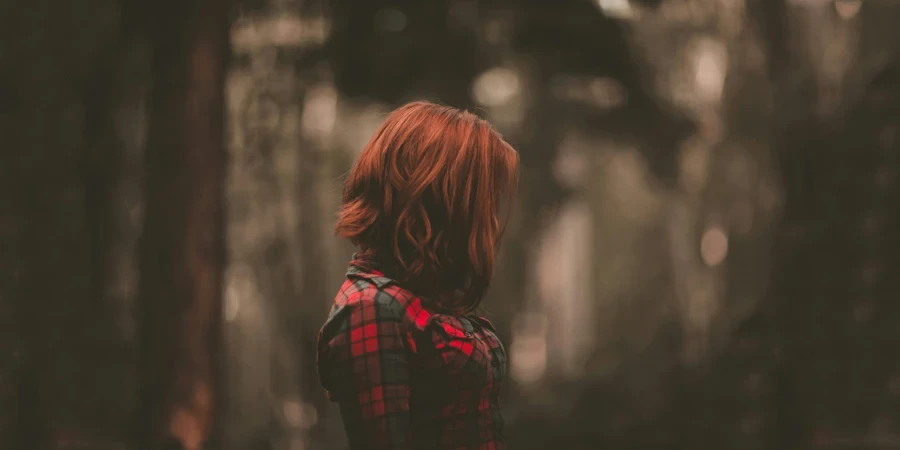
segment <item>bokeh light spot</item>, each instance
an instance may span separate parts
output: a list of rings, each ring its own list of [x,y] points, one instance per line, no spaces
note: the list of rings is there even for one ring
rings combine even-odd
[[[718,227],[711,227],[704,232],[701,241],[701,255],[704,263],[711,267],[719,266],[726,258],[728,251],[729,242],[728,237],[725,231]]]
[[[520,80],[518,75],[514,70],[503,67],[498,67],[489,70],[481,74],[475,81],[473,85],[473,95],[476,101],[483,105],[491,107],[496,107],[504,105],[512,101],[520,91]]]
[[[400,10],[392,8],[384,8],[377,13],[375,17],[375,24],[378,29],[388,32],[402,32],[407,26],[408,19],[406,14]]]

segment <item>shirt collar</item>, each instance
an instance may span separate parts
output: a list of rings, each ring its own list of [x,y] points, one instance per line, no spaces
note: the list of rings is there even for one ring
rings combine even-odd
[[[382,288],[397,281],[386,275],[380,264],[367,260],[360,259],[358,253],[354,253],[351,261],[348,266],[346,274],[347,278],[367,279],[374,283],[377,287]]]

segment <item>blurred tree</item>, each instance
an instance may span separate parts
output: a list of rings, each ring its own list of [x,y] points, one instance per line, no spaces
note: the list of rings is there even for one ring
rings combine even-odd
[[[144,231],[141,244],[140,337],[140,361],[139,365],[141,412],[138,418],[139,442],[142,448],[153,449],[168,446],[176,439],[185,450],[217,445],[217,416],[221,409],[221,292],[224,257],[223,212],[224,154],[224,83],[228,57],[229,3],[197,0],[186,2],[159,2],[145,5],[146,26],[153,48],[153,87],[145,164],[146,176]]]
[[[337,97],[323,48],[328,22],[323,11],[324,2],[314,1],[239,2],[232,40],[235,54],[229,75],[229,156],[227,188],[228,214],[228,234],[227,317],[229,391],[227,444],[233,448],[311,446],[309,442],[328,422],[328,404],[318,382],[315,360],[317,332],[328,311],[332,288],[327,282],[328,253],[325,239],[330,223],[322,199],[328,194],[327,140],[336,119]]]
[[[561,75],[610,80],[622,90],[623,100],[621,108],[586,103],[587,91],[578,99],[555,99],[559,104],[554,107],[550,89],[537,95],[538,100],[533,109],[546,115],[537,121],[545,126],[528,128],[541,135],[546,134],[548,126],[553,123],[579,123],[595,133],[638,143],[656,178],[667,183],[673,182],[677,172],[677,144],[694,130],[692,121],[669,105],[653,83],[655,72],[665,69],[652,61],[647,61],[629,36],[630,24],[607,16],[593,1],[570,0],[551,4],[538,1],[515,2],[513,15],[516,19],[513,38],[513,50],[532,60],[541,87],[551,88]],[[552,158],[532,161],[534,167],[553,167],[553,152],[528,152],[528,157]],[[559,143],[558,133],[550,133],[552,139]]]
[[[424,97],[460,108],[471,107],[470,83],[479,72],[481,56],[478,51],[477,33],[473,29],[477,15],[477,3],[470,0],[441,0],[426,2],[411,0],[391,0],[373,1],[339,0],[330,4],[331,33],[326,49],[329,61],[335,73],[336,87],[349,97],[364,97],[394,105],[419,97]]]
[[[633,41],[633,24],[607,15],[597,2],[574,1],[548,3],[536,1],[506,3],[515,19],[512,36],[512,47],[531,70],[532,81],[528,84],[528,108],[520,132],[515,135],[524,166],[521,211],[523,225],[514,239],[517,245],[528,246],[540,236],[543,227],[559,206],[573,197],[565,172],[560,170],[559,150],[574,131],[597,143],[615,146],[598,152],[636,149],[648,166],[650,183],[672,184],[678,171],[678,144],[695,129],[690,118],[673,108],[653,80],[658,72],[672,70],[667,66],[647,59],[642,48]],[[529,273],[528,258],[514,257],[508,260],[514,274]],[[592,180],[602,177],[593,163],[598,160],[592,153],[584,163],[592,164],[585,177]],[[519,283],[520,292],[512,298],[526,298],[524,290],[533,288]],[[595,229],[600,230],[606,218],[594,216]],[[587,202],[596,205],[600,200],[588,193]],[[527,255],[527,249],[510,249]]]
[[[560,146],[567,134],[576,129],[591,137],[617,140],[634,145],[645,157],[656,180],[671,184],[677,171],[677,144],[695,128],[690,119],[671,108],[652,83],[657,66],[645,60],[630,39],[628,24],[605,15],[594,1],[570,0],[549,3],[534,0],[522,2],[505,1],[488,3],[483,8],[497,16],[511,18],[509,45],[517,60],[522,61],[523,94],[527,99],[523,120],[517,130],[510,133],[510,139],[520,153],[523,169],[518,214],[521,218],[505,247],[508,256],[500,276],[511,277],[509,297],[521,301],[531,286],[520,281],[523,274],[530,274],[530,246],[537,238],[557,209],[572,194],[556,170]],[[501,316],[510,317],[523,306],[514,301]],[[505,335],[510,324],[506,318],[499,320]],[[571,85],[576,92],[561,96],[567,85]]]
[[[16,298],[20,296],[19,274],[21,269],[18,264],[17,233],[15,220],[12,215],[13,207],[8,197],[4,197],[0,206],[0,223],[4,224],[0,228],[2,247],[0,251],[0,287],[0,324],[0,448],[14,448],[16,444],[19,419],[20,396],[19,391],[21,368],[20,358],[21,346],[19,340],[21,323],[16,314]],[[10,189],[14,186],[3,186],[2,189]],[[9,178],[3,177],[4,182],[8,182]],[[1,116],[0,122],[5,122]]]
[[[124,58],[130,35],[122,26],[122,5],[113,1],[98,1],[68,7],[39,2],[26,5],[7,3],[0,4],[0,93],[0,134],[4,135],[0,178],[5,183],[2,200],[2,218],[5,247],[2,258],[4,276],[11,277],[0,288],[0,307],[4,320],[15,316],[16,324],[3,330],[18,337],[4,341],[3,369],[19,369],[3,377],[1,447],[6,448],[111,448],[125,444],[129,437],[134,402],[132,354],[127,335],[121,328],[121,305],[112,305],[110,249],[118,239],[119,209],[108,207],[122,159],[115,141],[115,122],[111,113],[125,101],[117,96],[132,80],[123,80],[130,61]]]
[[[785,216],[775,249],[777,261],[771,295],[775,304],[782,365],[779,380],[779,444],[786,446],[828,446],[843,442],[855,448],[890,446],[898,438],[897,411],[887,399],[897,395],[900,372],[891,355],[898,351],[896,329],[900,314],[894,300],[900,293],[900,285],[892,275],[900,270],[895,249],[900,241],[897,225],[897,198],[898,148],[897,131],[900,118],[892,100],[900,97],[900,78],[895,60],[868,81],[861,97],[835,116],[823,119],[818,125],[790,129],[784,135],[779,151],[786,192]]]
[[[863,27],[874,18],[898,13],[885,5],[864,5],[861,23],[844,22],[830,4],[791,6],[780,0],[747,5],[765,44],[768,75],[773,87],[773,116],[769,124],[772,157],[777,161],[784,193],[783,209],[772,251],[771,284],[764,300],[738,327],[724,350],[685,391],[694,404],[706,404],[690,416],[704,424],[691,433],[695,442],[706,442],[713,448],[741,445],[750,448],[887,448],[896,444],[896,409],[885,405],[886,399],[896,393],[897,367],[885,357],[896,352],[897,310],[890,299],[897,297],[898,284],[884,274],[897,272],[897,257],[882,250],[897,247],[896,215],[884,205],[897,202],[895,184],[897,170],[896,111],[885,98],[897,98],[900,86],[894,63],[888,64],[877,76],[847,77],[835,86],[820,81],[827,78],[821,71],[840,71],[839,65],[817,63],[817,46],[797,45],[829,28]],[[845,101],[833,108],[832,98]],[[753,124],[746,117],[741,126]],[[864,82],[862,89],[852,83]]]

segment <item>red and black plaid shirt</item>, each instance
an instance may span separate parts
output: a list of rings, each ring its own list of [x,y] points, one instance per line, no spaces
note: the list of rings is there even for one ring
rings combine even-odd
[[[461,449],[496,450],[505,449],[502,419],[498,402],[498,391],[506,371],[506,354],[491,325],[486,319],[472,315],[454,316],[438,314],[426,309],[421,298],[402,288],[382,273],[352,262],[328,319],[319,333],[318,366],[320,380],[330,399],[339,405],[351,449],[417,450],[432,449]]]

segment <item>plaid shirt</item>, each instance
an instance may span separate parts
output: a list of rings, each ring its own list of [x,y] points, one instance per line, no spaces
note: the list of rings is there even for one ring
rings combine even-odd
[[[363,268],[355,262],[350,265],[345,282],[337,295],[329,317],[319,333],[318,366],[320,380],[330,399],[339,405],[351,449],[396,450],[453,449],[504,450],[503,423],[498,402],[498,391],[506,371],[506,354],[491,325],[486,319],[472,315],[452,316],[437,314],[426,309],[421,298],[402,288],[380,271]]]

